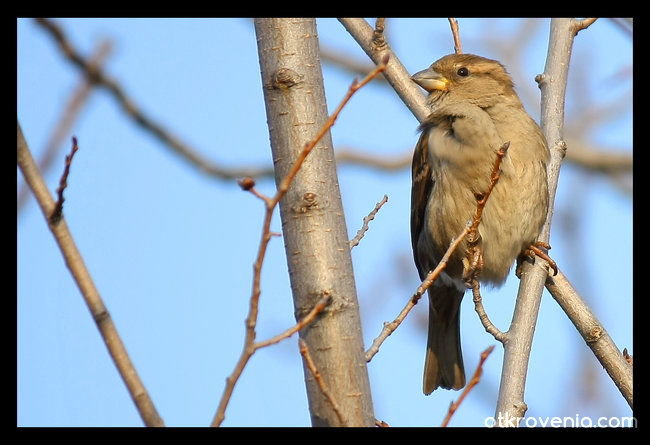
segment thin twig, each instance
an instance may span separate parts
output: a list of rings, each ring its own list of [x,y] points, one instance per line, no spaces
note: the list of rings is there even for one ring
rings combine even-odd
[[[500,166],[503,158],[509,148],[510,142],[506,141],[496,152],[497,157],[492,171],[490,183],[486,192],[482,195],[476,195],[477,205],[476,213],[471,226],[470,231],[467,237],[467,244],[468,252],[467,256],[468,262],[463,272],[463,279],[470,288],[475,281],[483,265],[482,250],[479,243],[480,237],[478,230],[484,208],[493,189],[498,181],[500,174]]]
[[[382,330],[369,349],[365,352],[366,362],[371,361],[381,345],[397,328],[422,296],[446,267],[450,257],[464,238],[468,237],[468,251],[470,267],[474,267],[472,272],[463,271],[464,276],[472,277],[470,283],[475,282],[482,261],[482,257],[478,240],[478,226],[481,220],[483,210],[491,193],[499,178],[500,166],[509,146],[509,142],[505,142],[496,153],[497,157],[491,175],[491,181],[485,194],[476,197],[477,201],[477,208],[475,217],[468,224],[463,231],[451,242],[449,247],[435,269],[428,274],[409,301],[393,322],[385,322]]]
[[[369,228],[369,222],[373,220],[380,209],[388,200],[388,196],[384,195],[383,199],[377,203],[374,209],[367,216],[363,218],[363,224],[361,228],[357,233],[355,237],[349,242],[350,246],[350,249],[358,245],[360,241],[363,237]]]
[[[84,77],[80,84],[70,96],[60,115],[59,120],[51,134],[38,160],[38,166],[43,175],[46,175],[53,162],[56,157],[63,140],[66,139],[71,127],[93,90],[93,85]],[[98,45],[96,52],[90,57],[90,63],[99,66],[109,54],[112,46],[109,41],[104,41]],[[21,183],[19,187],[19,191],[17,199],[17,214],[19,214],[24,207],[30,194],[28,187],[23,187]]]
[[[451,17],[449,18],[448,18],[452,32],[453,36],[454,44],[454,50],[456,54],[462,54],[462,48],[459,34],[458,21]]]
[[[480,293],[480,286],[478,280],[476,280],[472,288],[473,297],[473,301],[475,305],[475,310],[479,316],[479,318],[485,329],[489,333],[499,342],[503,343],[507,337],[506,334],[499,330],[490,320],[486,312],[482,303],[482,297]]]
[[[380,347],[383,343],[397,328],[426,291],[430,287],[440,274],[446,267],[450,257],[464,238],[466,237],[470,230],[469,223],[462,232],[451,242],[447,251],[434,270],[432,270],[422,282],[406,305],[398,315],[392,322],[385,322],[382,330],[369,349],[365,352],[365,359],[369,363],[378,352]]]
[[[318,301],[312,310],[307,314],[296,324],[282,333],[265,341],[254,343],[254,348],[255,350],[275,344],[291,336],[302,329],[313,321],[325,308],[331,299],[331,293],[325,292],[321,298]]]
[[[346,95],[334,112],[328,119],[313,140],[306,143],[288,173],[278,186],[276,193],[273,197],[267,197],[256,190],[254,180],[248,177],[238,182],[240,186],[264,201],[266,209],[263,226],[262,237],[254,266],[253,287],[249,305],[249,313],[246,320],[246,331],[244,347],[241,355],[232,373],[226,380],[226,385],[211,425],[218,426],[222,423],[225,417],[225,412],[236,383],[248,361],[256,350],[255,338],[256,334],[255,329],[257,321],[260,293],[261,271],[268,244],[273,234],[270,230],[271,219],[275,208],[281,199],[287,192],[291,183],[309,154],[320,140],[330,129],[334,124],[341,111],[355,92],[365,85],[381,72],[385,70],[388,57],[360,82],[354,81],[348,90]]]
[[[494,348],[494,344],[482,352],[480,356],[480,360],[476,370],[472,378],[463,391],[461,395],[458,400],[450,405],[448,412],[441,426],[445,428],[448,424],[451,418],[470,391],[475,386],[479,383],[482,372],[482,368],[484,363],[493,350]]]
[[[49,218],[51,223],[55,225],[61,220],[63,207],[64,198],[63,193],[67,186],[67,180],[70,170],[71,163],[74,156],[78,149],[77,139],[73,135],[72,140],[73,145],[70,154],[66,155],[64,171],[60,180],[59,186],[57,189],[57,194],[58,198],[53,211]]]
[[[300,352],[303,357],[304,358],[308,368],[312,373],[318,385],[326,399],[336,414],[342,426],[346,426],[347,422],[333,397],[327,388],[321,374],[316,367],[310,355],[306,344],[303,340],[299,338]]]

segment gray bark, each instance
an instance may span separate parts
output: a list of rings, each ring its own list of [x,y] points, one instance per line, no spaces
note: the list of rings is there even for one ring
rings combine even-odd
[[[331,302],[315,321],[299,333],[344,418],[339,417],[322,392],[309,368],[304,367],[307,392],[313,426],[374,426],[374,416],[364,352],[361,325],[347,231],[340,194],[331,137],[328,131],[309,155],[280,203],[283,235],[297,320],[304,316],[324,293],[331,294]],[[276,181],[279,185],[308,141],[312,140],[328,118],[320,61],[315,19],[279,19],[255,19],[255,26]]]

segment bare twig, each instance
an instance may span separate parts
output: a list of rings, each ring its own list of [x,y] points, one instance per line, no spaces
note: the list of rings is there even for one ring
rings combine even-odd
[[[56,205],[38,169],[25,140],[19,122],[17,128],[17,158],[20,169],[27,183],[33,192],[64,257],[66,264],[79,288],[97,326],[109,352],[135,404],[142,419],[147,426],[164,426],[163,421],[160,417],[135,368],[118,333],[113,321],[97,289],[69,231],[64,218],[57,224],[50,223],[50,218]]]
[[[476,280],[472,288],[473,297],[473,301],[475,305],[475,310],[479,316],[479,318],[485,329],[489,333],[499,342],[503,343],[507,337],[506,334],[501,331],[492,323],[487,314],[482,303],[482,297],[480,293],[480,286],[478,280]]]
[[[347,422],[338,406],[338,405],[330,392],[327,388],[321,374],[316,367],[309,353],[306,343],[301,339],[299,339],[300,352],[303,357],[304,358],[308,368],[312,373],[321,391],[332,407],[343,426],[347,425]]]
[[[480,320],[487,332],[494,336],[496,340],[503,342],[507,336],[490,321],[482,303],[482,297],[480,293],[480,285],[478,279],[483,263],[481,246],[478,242],[480,238],[478,231],[478,227],[482,217],[482,213],[486,203],[500,176],[500,166],[511,142],[507,141],[496,152],[497,156],[491,176],[491,180],[485,195],[476,195],[477,203],[477,211],[467,238],[468,251],[466,256],[468,260],[463,272],[463,279],[472,290],[475,308]]]
[[[63,193],[67,185],[67,180],[70,170],[72,160],[75,154],[78,150],[77,138],[73,136],[72,141],[73,145],[70,154],[66,156],[64,171],[60,180],[59,186],[57,189],[57,194],[58,198],[53,211],[49,218],[51,223],[55,225],[58,224],[62,216],[64,198]]]
[[[373,220],[380,209],[388,200],[388,196],[384,195],[383,199],[377,203],[375,207],[367,216],[363,218],[363,223],[362,228],[358,231],[356,236],[350,241],[350,249],[358,245],[360,241],[363,237],[367,231],[369,227],[369,222]]]
[[[511,142],[507,141],[496,152],[497,157],[492,171],[490,183],[486,192],[482,195],[477,195],[477,210],[470,229],[470,232],[467,237],[468,257],[468,263],[464,269],[463,274],[463,280],[471,287],[483,265],[481,246],[479,244],[480,236],[478,232],[478,227],[482,217],[483,210],[490,195],[500,176],[500,166],[503,159]]]
[[[441,426],[445,428],[448,424],[451,418],[473,387],[479,383],[482,372],[483,365],[494,348],[494,344],[482,352],[480,356],[480,360],[477,366],[477,368],[472,378],[463,391],[458,400],[450,405],[448,412]]]
[[[464,275],[471,276],[471,281],[476,282],[476,274],[480,271],[481,255],[478,244],[478,226],[481,220],[484,206],[499,178],[500,166],[509,146],[509,142],[505,142],[496,153],[497,155],[491,176],[491,181],[485,194],[476,197],[477,201],[477,210],[474,218],[452,242],[435,269],[428,274],[409,301],[393,322],[385,322],[382,330],[371,346],[366,352],[366,361],[370,361],[378,351],[381,345],[397,328],[422,296],[446,267],[450,257],[464,238],[468,237],[468,245],[472,249],[468,249],[470,267],[474,267],[472,272],[464,271]],[[474,285],[476,292],[478,292],[478,285]],[[493,332],[499,330],[494,327]],[[471,235],[474,241],[469,240]]]
[[[319,300],[312,310],[296,324],[282,333],[265,341],[254,343],[254,348],[255,350],[275,344],[291,336],[302,329],[313,321],[323,310],[327,305],[331,299],[331,294],[327,291]]]
[[[369,82],[386,68],[387,58],[378,66],[360,82],[354,81],[342,101],[314,138],[306,144],[291,167],[288,173],[279,184],[276,193],[273,197],[267,197],[258,192],[254,187],[255,183],[252,178],[246,178],[238,183],[243,189],[251,192],[264,201],[266,209],[262,233],[262,237],[254,267],[253,288],[250,300],[249,313],[246,320],[246,332],[244,348],[232,374],[227,379],[223,394],[212,422],[212,426],[219,426],[225,418],[225,412],[236,383],[244,368],[250,358],[256,350],[255,338],[256,334],[255,330],[257,319],[260,293],[261,271],[268,244],[272,235],[270,228],[271,221],[274,210],[281,199],[287,192],[292,181],[300,169],[309,154],[320,140],[334,124],[340,113],[354,93]]]
[[[377,354],[381,345],[397,328],[426,291],[430,287],[440,274],[446,267],[450,257],[464,238],[467,236],[471,228],[469,223],[464,230],[450,244],[450,246],[434,270],[427,275],[415,292],[406,305],[398,315],[392,322],[385,322],[382,330],[369,349],[366,351],[365,356],[367,362],[371,361],[373,357]]]
[[[71,95],[61,114],[58,122],[51,134],[46,144],[38,161],[39,170],[45,175],[52,164],[61,145],[61,143],[67,136],[72,125],[93,89],[93,84],[84,78],[80,84]],[[104,41],[98,45],[96,52],[91,56],[90,63],[99,67],[110,52],[111,46],[110,42]],[[19,214],[27,202],[27,198],[30,196],[29,189],[20,185],[17,200],[17,213]]]
[[[459,34],[458,21],[451,17],[449,18],[448,18],[452,32],[453,36],[454,44],[454,50],[456,54],[462,54],[462,47]]]

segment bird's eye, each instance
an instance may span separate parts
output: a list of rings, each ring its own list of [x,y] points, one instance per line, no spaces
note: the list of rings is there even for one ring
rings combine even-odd
[[[466,67],[462,67],[458,69],[457,74],[462,77],[466,77],[470,74],[468,69]]]

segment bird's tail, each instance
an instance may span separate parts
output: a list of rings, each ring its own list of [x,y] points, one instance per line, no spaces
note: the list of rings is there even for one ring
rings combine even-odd
[[[424,371],[423,388],[424,393],[428,395],[439,387],[457,390],[465,386],[465,377],[460,338],[460,332],[459,311],[464,292],[452,286],[441,286],[429,289],[429,314],[428,337]]]

